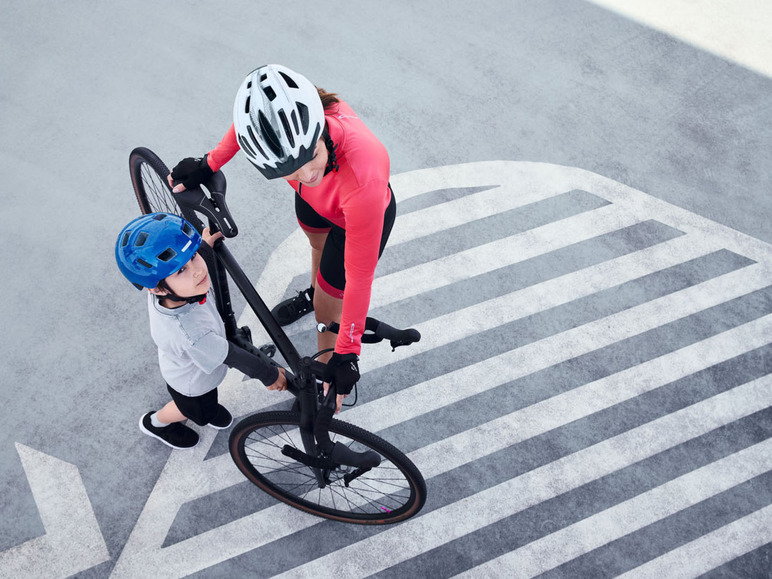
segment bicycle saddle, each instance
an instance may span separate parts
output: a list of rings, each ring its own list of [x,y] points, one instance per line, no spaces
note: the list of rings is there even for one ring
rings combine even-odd
[[[220,171],[216,171],[208,182],[204,184],[204,188],[198,187],[173,194],[175,198],[179,199],[178,203],[179,207],[186,207],[203,214],[210,218],[226,238],[234,238],[238,233],[238,229],[225,201],[226,181],[224,174]]]

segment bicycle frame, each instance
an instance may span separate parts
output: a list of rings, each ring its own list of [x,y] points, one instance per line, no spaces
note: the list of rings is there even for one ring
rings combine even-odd
[[[216,241],[213,250],[217,259],[209,260],[210,276],[214,283],[217,306],[225,325],[227,338],[239,346],[270,363],[276,364],[259,349],[254,347],[248,327],[238,328],[231,303],[227,272],[283,357],[291,371],[287,373],[288,390],[299,399],[303,442],[308,455],[317,456],[316,441],[327,453],[334,446],[329,437],[328,428],[334,412],[335,399],[333,387],[321,403],[321,408],[317,408],[317,379],[323,376],[325,367],[322,363],[300,355],[222,239]],[[224,175],[218,171],[206,186],[209,196],[201,187],[175,194],[174,197],[184,217],[201,231],[204,225],[199,218],[197,212],[203,213],[208,218],[211,231],[222,231],[225,238],[233,238],[239,233],[225,201],[226,184]],[[323,473],[317,471],[317,477],[324,477]]]
[[[216,305],[223,321],[228,340],[259,357],[267,364],[279,365],[271,359],[278,348],[286,364],[287,388],[297,399],[292,411],[271,409],[246,416],[236,424],[229,438],[229,451],[237,467],[254,484],[277,499],[314,515],[351,523],[380,524],[400,521],[417,513],[426,501],[426,484],[420,472],[405,454],[376,435],[354,425],[333,418],[337,396],[334,382],[323,395],[322,380],[326,366],[318,361],[319,353],[311,357],[301,357],[221,238],[212,245],[203,244],[199,250],[208,265]],[[207,218],[212,232],[220,230],[225,238],[235,237],[238,231],[225,203],[225,177],[218,171],[206,186],[173,194],[167,180],[169,170],[153,151],[139,146],[130,153],[129,166],[137,201],[143,213],[163,211],[181,215],[202,232]],[[274,343],[255,348],[248,326],[238,327],[231,302],[229,275]],[[388,339],[393,348],[418,342],[422,336],[416,329],[397,329],[368,316],[361,343],[375,343]],[[320,325],[317,331],[337,333],[339,324],[332,322],[325,326]]]

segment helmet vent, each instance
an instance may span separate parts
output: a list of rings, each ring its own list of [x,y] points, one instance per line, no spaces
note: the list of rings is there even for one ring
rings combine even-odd
[[[267,161],[268,157],[260,146],[255,134],[251,126],[247,126],[247,131],[249,135],[252,140],[252,143],[263,157],[264,157]],[[245,145],[246,149],[251,152],[252,156],[256,157],[256,156],[249,143],[239,134],[238,139],[241,144]]]
[[[152,218],[157,221],[160,221],[166,218],[166,214],[162,213],[156,213]]]
[[[251,98],[251,95],[248,95],[245,104],[245,108],[244,112],[245,114],[249,114]]]
[[[177,252],[170,247],[169,247],[157,256],[158,259],[164,262],[168,262],[176,256]]]
[[[189,237],[193,234],[193,229],[191,225],[187,222],[183,222],[182,229],[183,233]]]
[[[265,115],[262,111],[259,111],[258,119],[259,129],[264,136],[264,140],[271,150],[276,156],[282,156],[282,149],[280,141]]]
[[[279,72],[279,73],[289,87],[297,89],[299,87],[298,86],[294,80],[289,76],[282,72]]]
[[[148,232],[140,232],[135,243],[135,247],[140,247],[144,245],[147,240],[149,236]]]
[[[270,101],[272,101],[276,98],[276,94],[272,87],[268,86],[267,86],[263,88],[263,91]]]
[[[252,85],[252,81],[250,80],[249,80],[246,86],[247,89],[251,89]]]
[[[121,243],[121,247],[126,247],[128,244],[129,239],[131,232],[132,231],[126,231],[123,236]]]
[[[285,135],[286,135],[291,148],[295,146],[294,137],[291,129],[285,112],[280,110],[278,115],[280,119],[283,126]]]
[[[138,264],[143,266],[149,269],[152,269],[153,266],[146,261],[141,258],[138,258],[137,261]]]
[[[294,126],[294,129],[295,133],[299,133],[299,128],[298,124],[297,115],[296,111],[293,110],[291,113],[291,119]]]
[[[237,135],[238,142],[240,147],[246,152],[249,157],[253,157],[256,156],[254,151],[247,141],[241,135]]]
[[[300,116],[300,120],[302,128],[302,133],[305,134],[307,133],[309,125],[309,109],[305,104],[300,102],[296,102],[295,104]]]
[[[267,74],[263,73],[260,77],[260,82],[264,82],[267,78]]]

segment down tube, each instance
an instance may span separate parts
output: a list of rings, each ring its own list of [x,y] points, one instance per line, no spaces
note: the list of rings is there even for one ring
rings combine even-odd
[[[246,275],[224,243],[215,243],[215,252],[218,257],[256,315],[293,372],[297,373],[299,364],[300,356],[296,349],[263,301]]]

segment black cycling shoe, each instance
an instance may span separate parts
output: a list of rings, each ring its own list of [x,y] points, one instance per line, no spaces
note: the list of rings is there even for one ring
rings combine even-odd
[[[311,287],[303,291],[299,292],[297,296],[288,299],[280,303],[271,310],[274,317],[281,326],[286,326],[296,321],[314,309],[313,303],[314,289],[315,288]]]

